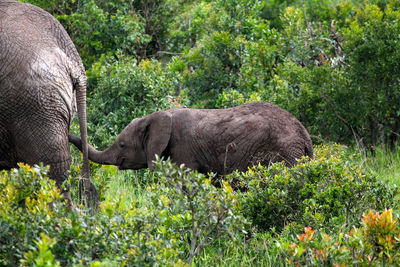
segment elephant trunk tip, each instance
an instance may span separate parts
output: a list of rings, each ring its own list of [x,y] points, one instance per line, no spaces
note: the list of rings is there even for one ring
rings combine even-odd
[[[92,161],[100,164],[111,165],[117,165],[117,162],[115,157],[113,153],[112,154],[113,147],[109,148],[105,151],[99,151],[89,144],[88,145],[88,159]],[[82,139],[77,136],[69,134],[69,142],[73,144],[82,152]]]

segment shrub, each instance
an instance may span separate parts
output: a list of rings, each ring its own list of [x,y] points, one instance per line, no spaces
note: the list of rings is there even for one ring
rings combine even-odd
[[[99,213],[92,215],[81,210],[79,215],[66,210],[62,202],[60,193],[54,182],[47,177],[48,168],[37,166],[32,168],[26,165],[8,172],[0,172],[0,256],[0,265],[18,266],[18,264],[44,266],[53,265],[70,266],[79,265],[108,266],[118,264],[124,265],[151,266],[157,265],[166,266],[182,266],[186,262],[190,263],[203,249],[218,239],[226,240],[236,236],[236,232],[244,229],[245,222],[239,211],[239,201],[228,184],[221,189],[217,189],[211,185],[210,179],[181,167],[174,166],[170,161],[164,162],[159,161],[156,165],[160,176],[158,185],[149,188],[143,193],[149,201],[140,206],[136,200],[127,205],[121,198],[111,199],[107,198],[100,203]]]
[[[171,23],[168,36],[169,40],[168,49],[171,51],[180,52],[185,48],[190,49],[201,39],[211,31],[223,28],[218,11],[213,3],[200,1],[200,2],[191,3],[184,5],[184,10],[179,15],[174,17],[173,23]]]
[[[276,73],[267,90],[261,94],[262,98],[275,103],[291,112],[303,122],[313,135],[320,135],[334,141],[344,143],[355,143],[365,151],[369,150],[373,156],[379,144],[394,149],[398,138],[397,130],[400,124],[397,104],[399,100],[397,76],[398,78],[399,46],[396,36],[400,26],[400,12],[398,8],[398,1],[364,1],[362,5],[353,5],[348,1],[339,1],[327,22],[325,19],[309,20],[307,11],[289,6],[281,16],[282,28],[279,32],[281,37],[277,43],[279,54],[282,59],[275,68]],[[306,1],[312,4],[316,1]]]
[[[0,265],[6,265],[17,266],[20,259],[24,258],[24,253],[34,246],[34,240],[38,239],[41,233],[48,235],[53,234],[57,226],[57,222],[52,219],[62,212],[61,200],[61,196],[59,192],[55,187],[55,183],[47,178],[48,168],[44,167],[36,166],[32,168],[26,165],[20,164],[19,167],[9,172],[4,171],[0,172]],[[48,206],[51,201],[52,209]]]
[[[379,210],[390,207],[396,207],[395,197],[398,192],[397,187],[391,187],[380,181],[371,173],[364,171],[356,164],[347,159],[343,147],[337,145],[333,146],[321,146],[316,148],[315,158],[310,160],[302,159],[299,164],[291,168],[286,167],[283,163],[276,163],[269,167],[261,166],[255,166],[243,175],[242,181],[247,190],[243,195],[243,211],[245,216],[250,219],[259,230],[265,231],[273,228],[280,232],[286,225],[303,228],[307,226],[314,228],[325,228],[327,232],[339,230],[342,226],[348,229],[353,225],[357,225],[360,217],[365,210],[370,208]]]
[[[131,207],[126,207],[118,200],[111,202],[107,200],[100,203],[100,212],[94,216],[86,214],[82,210],[80,215],[65,210],[62,204],[60,194],[53,181],[47,178],[47,168],[37,167],[32,168],[21,164],[19,169],[0,173],[0,203],[2,207],[0,211],[0,261],[1,265],[17,266],[20,262],[25,265],[58,264],[62,266],[87,265],[100,260],[106,265],[109,259],[124,264],[135,264],[143,266],[162,264],[180,263],[176,257],[180,247],[170,245],[170,236],[158,234],[159,223],[157,215],[162,211],[154,209],[149,211],[147,207],[139,208],[133,203]]]
[[[276,37],[277,33],[270,30],[266,24],[258,24],[258,29],[260,33],[255,33],[257,40],[249,40],[243,35],[235,35],[225,31],[214,32],[204,37],[196,43],[198,45],[185,52],[182,56],[188,67],[182,72],[182,84],[189,97],[191,103],[204,107],[211,108],[216,107],[218,97],[225,92],[233,91],[237,91],[247,97],[255,92],[263,90],[272,76],[273,70],[277,55],[276,49],[271,43]]]
[[[400,59],[400,44],[397,40],[400,29],[400,12],[398,8],[399,1],[388,1],[387,5],[380,8],[375,5],[366,5],[358,10],[355,18],[344,32],[344,48],[348,58],[348,62],[351,67],[346,70],[348,76],[352,82],[352,86],[348,89],[351,94],[357,96],[350,99],[358,101],[357,107],[352,109],[357,116],[354,120],[348,122],[356,124],[355,130],[358,138],[363,140],[374,156],[377,145],[381,142],[394,150],[398,137],[397,132],[400,124],[398,103],[400,99],[398,77],[400,75],[398,63]]]
[[[25,260],[21,260],[23,264],[27,264],[27,266],[36,266],[40,267],[51,266],[59,267],[60,263],[56,261],[54,256],[51,251],[50,248],[54,246],[55,242],[55,238],[52,239],[45,235],[46,234],[41,233],[41,238],[37,241],[35,242],[38,248],[36,250],[25,253]]]
[[[183,244],[189,266],[195,256],[201,253],[204,248],[212,244],[218,239],[223,240],[235,239],[237,233],[243,231],[246,223],[240,211],[239,199],[226,181],[220,189],[213,186],[211,182],[212,177],[206,177],[196,172],[192,172],[183,165],[179,167],[173,165],[170,160],[164,161],[157,160],[156,169],[164,180],[166,187],[160,190],[161,192],[155,195],[153,194],[151,199],[154,205],[162,208],[166,219],[161,225],[161,230],[168,232]]]

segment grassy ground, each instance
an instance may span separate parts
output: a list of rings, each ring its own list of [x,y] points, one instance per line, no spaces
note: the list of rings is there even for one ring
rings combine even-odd
[[[116,174],[113,179],[108,185],[106,195],[108,198],[117,199],[119,198],[127,203],[134,201],[141,203],[145,202],[145,188],[154,182],[154,180],[144,180],[148,177],[152,178],[150,173],[146,172],[128,171],[116,171]]]
[[[105,199],[122,201],[124,207],[129,208],[133,202],[137,203],[139,206],[146,205],[147,197],[147,193],[146,189],[147,187],[158,183],[158,181],[154,179],[154,175],[150,171],[146,170],[137,171],[127,170],[122,171],[118,170],[115,166],[102,166],[100,171],[96,173],[96,177],[101,177],[102,181],[100,183],[103,187],[103,196]],[[99,180],[95,181],[99,182]]]

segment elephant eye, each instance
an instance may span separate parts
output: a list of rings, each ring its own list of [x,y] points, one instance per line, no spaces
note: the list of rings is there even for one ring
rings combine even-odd
[[[126,147],[124,143],[123,142],[119,143],[119,145],[120,149],[124,149]]]

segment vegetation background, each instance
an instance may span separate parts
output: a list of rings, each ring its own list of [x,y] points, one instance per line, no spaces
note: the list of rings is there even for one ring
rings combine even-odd
[[[165,0],[27,0],[53,14],[65,27],[77,47],[87,71],[88,81],[88,127],[90,143],[103,150],[133,118],[144,116],[158,110],[179,106],[198,108],[225,108],[253,101],[269,101],[291,112],[306,126],[316,146],[316,158],[290,170],[279,164],[270,167],[257,166],[243,174],[234,174],[229,178],[239,180],[247,190],[243,192],[232,191],[228,183],[219,189],[211,186],[206,178],[168,163],[159,162],[159,171],[117,171],[115,167],[92,165],[92,172],[102,200],[99,214],[83,217],[63,216],[62,207],[49,212],[46,203],[58,199],[51,186],[40,178],[46,176],[46,168],[21,166],[20,170],[2,174],[0,204],[5,208],[1,213],[0,230],[0,265],[84,265],[103,266],[126,265],[253,265],[257,266],[294,265],[399,264],[400,244],[400,228],[397,224],[399,204],[396,185],[400,184],[400,155],[397,151],[400,131],[400,0]],[[74,150],[74,164],[71,170],[71,182],[75,191],[79,177],[80,155]],[[177,189],[176,183],[202,189],[193,195]],[[76,122],[71,129],[78,132]],[[28,182],[39,178],[40,183]]]

